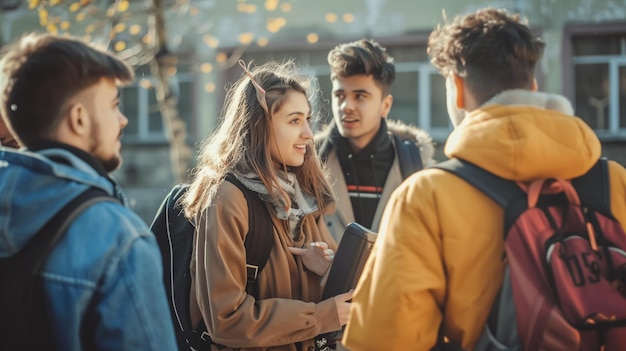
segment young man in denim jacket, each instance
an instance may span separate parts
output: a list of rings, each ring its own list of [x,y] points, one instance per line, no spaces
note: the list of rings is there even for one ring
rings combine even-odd
[[[75,39],[45,34],[29,34],[5,48],[0,64],[0,116],[4,116],[14,135],[27,150],[15,151],[0,147],[0,192],[3,196],[0,218],[0,257],[5,258],[15,255],[58,211],[88,188],[97,188],[121,200],[121,192],[108,174],[122,164],[120,135],[129,120],[120,112],[118,85],[133,80],[133,73],[128,65],[109,54]],[[156,241],[143,221],[120,202],[107,201],[95,203],[81,212],[72,222],[45,262],[41,274],[46,305],[45,309],[54,342],[49,349],[68,350],[176,350],[175,338],[162,280],[161,260]]]

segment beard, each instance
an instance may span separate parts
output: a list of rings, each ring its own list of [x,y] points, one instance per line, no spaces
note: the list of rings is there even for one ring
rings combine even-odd
[[[101,148],[103,144],[100,139],[99,126],[95,120],[90,131],[90,136],[91,144],[89,149],[89,153],[101,164],[107,173],[110,173],[118,169],[122,165],[123,161],[122,157],[117,150],[113,151],[110,156],[106,156],[106,150],[102,150]]]
[[[118,155],[115,155],[105,160],[101,159],[99,159],[99,160],[106,171],[108,173],[110,173],[118,169],[119,169],[123,162],[123,161],[122,157]]]

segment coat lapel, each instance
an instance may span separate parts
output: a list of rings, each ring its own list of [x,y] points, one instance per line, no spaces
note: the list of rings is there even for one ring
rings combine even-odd
[[[342,226],[345,228],[349,223],[354,222],[354,216],[351,201],[347,189],[347,187],[339,161],[335,152],[333,152],[328,155],[327,163],[327,167],[329,167],[333,189],[337,198],[337,214],[342,222]]]

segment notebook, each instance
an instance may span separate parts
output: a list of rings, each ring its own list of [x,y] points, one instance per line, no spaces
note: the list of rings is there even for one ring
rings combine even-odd
[[[331,266],[327,282],[322,296],[322,300],[330,298],[355,288],[362,271],[371,251],[376,238],[377,234],[354,221],[347,226],[341,239]]]

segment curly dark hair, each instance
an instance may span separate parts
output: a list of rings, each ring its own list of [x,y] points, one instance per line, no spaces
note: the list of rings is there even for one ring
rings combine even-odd
[[[446,77],[453,73],[463,77],[468,89],[472,92],[478,103],[482,104],[503,90],[514,89],[529,89],[533,83],[536,64],[542,56],[545,45],[544,41],[532,33],[526,22],[517,14],[513,14],[502,9],[486,8],[464,16],[458,16],[450,23],[438,26],[430,35],[427,50],[431,58],[431,63]]]
[[[384,97],[390,93],[390,87],[394,80],[396,75],[394,60],[386,51],[386,49],[373,40],[369,39],[362,39],[352,42],[338,45],[330,51],[327,58],[331,71],[331,79],[337,76],[344,77],[349,77],[357,75],[372,75],[375,81],[380,86]]]

